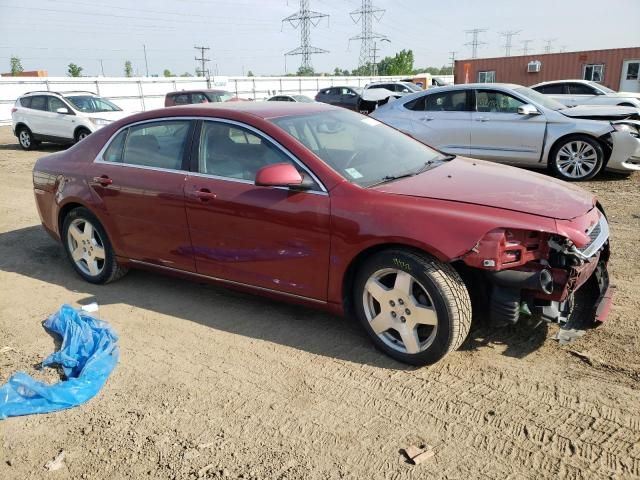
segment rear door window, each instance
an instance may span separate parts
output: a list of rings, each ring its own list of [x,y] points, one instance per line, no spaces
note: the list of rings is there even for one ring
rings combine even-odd
[[[466,111],[466,91],[450,91],[434,94],[426,95],[426,106],[425,110],[430,111]]]
[[[191,95],[191,103],[195,104],[200,103],[208,103],[209,101],[207,97],[202,93],[194,93],[192,94]]]
[[[173,120],[169,121],[151,122],[133,126],[119,133],[104,152],[102,161],[115,162],[162,169],[183,170],[183,160],[192,122],[188,120]]]
[[[533,88],[537,91],[543,94],[560,95],[565,94],[565,84],[551,84],[549,85],[544,85]]]
[[[33,96],[32,98],[31,96],[31,101],[30,108],[37,110],[41,110],[43,111],[47,109],[47,97],[45,96]]]
[[[175,105],[186,105],[191,103],[190,99],[190,95],[186,93],[182,94],[178,94],[174,96],[174,101]]]

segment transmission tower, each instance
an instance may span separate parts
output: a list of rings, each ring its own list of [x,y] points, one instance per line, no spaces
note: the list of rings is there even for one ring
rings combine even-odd
[[[360,8],[349,13],[352,19],[355,24],[361,23],[361,34],[350,38],[349,42],[356,40],[361,40],[361,45],[358,66],[362,67],[368,64],[375,64],[375,61],[372,62],[375,40],[377,39],[389,41],[388,36],[373,32],[372,26],[374,20],[379,22],[384,14],[385,10],[377,7],[373,5],[372,0],[363,0]]]
[[[472,34],[472,40],[464,45],[472,46],[472,58],[477,58],[477,51],[479,46],[487,43],[479,40],[479,34],[487,31],[487,29],[483,29],[475,28],[477,29],[466,30],[465,33]]]
[[[500,32],[500,36],[505,37],[505,42],[504,46],[505,50],[505,56],[508,57],[511,55],[512,41],[513,36],[517,35],[522,31],[520,30],[518,31],[510,31]]]
[[[521,50],[523,55],[527,55],[529,51],[529,44],[532,43],[533,40],[529,39],[522,41],[523,47]]]
[[[546,44],[544,48],[544,53],[551,53],[552,51],[552,43],[558,39],[553,38],[555,39],[545,39]]]
[[[287,22],[295,29],[300,28],[300,46],[286,53],[285,56],[302,55],[301,69],[307,70],[312,68],[310,57],[312,54],[329,53],[329,51],[315,47],[310,45],[310,34],[311,26],[317,26],[323,17],[328,19],[329,15],[310,10],[309,6],[310,0],[300,0],[300,6],[299,11],[282,19],[282,23]]]
[[[196,72],[201,76],[207,76],[208,72],[208,69],[206,69],[206,63],[211,60],[205,57],[205,51],[211,50],[209,49],[211,48],[202,46],[198,47],[199,46],[194,46],[195,49],[200,51],[200,57],[195,57],[195,60],[201,62],[201,68]]]

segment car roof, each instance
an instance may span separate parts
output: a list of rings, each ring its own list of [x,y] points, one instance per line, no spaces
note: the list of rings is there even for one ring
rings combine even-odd
[[[430,88],[421,92],[415,92],[421,94],[428,94],[450,90],[455,89],[471,89],[478,88],[499,89],[510,90],[518,88],[523,88],[523,86],[518,84],[506,83],[470,83],[468,84],[458,84],[435,87]]]
[[[172,92],[168,92],[167,95],[176,95],[188,93],[202,93],[200,92],[209,93],[232,93],[227,90],[221,89],[190,89],[188,90],[180,90]]]
[[[568,82],[575,83],[592,84],[598,82],[593,82],[588,80],[580,79],[566,79],[562,80],[556,80],[541,82],[532,86],[533,87],[562,83],[570,83]]]
[[[21,97],[39,95],[53,95],[57,96],[64,97],[72,95],[84,94],[85,95],[98,96],[96,93],[88,91],[67,91],[63,92],[51,91],[46,91],[32,91],[24,93]]]

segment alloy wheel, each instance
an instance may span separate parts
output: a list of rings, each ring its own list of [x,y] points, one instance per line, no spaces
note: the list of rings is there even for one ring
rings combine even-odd
[[[425,350],[432,344],[436,334],[438,322],[438,316],[433,302],[426,289],[410,274],[401,270],[390,268],[385,268],[377,271],[370,276],[365,285],[362,299],[365,314],[371,328],[386,345],[400,353],[413,354],[419,353]]]
[[[19,141],[23,148],[28,149],[31,145],[31,137],[29,133],[25,130],[21,130],[19,134]]]
[[[82,218],[78,218],[73,220],[68,229],[67,240],[72,259],[77,267],[88,276],[95,277],[101,274],[105,267],[105,250],[103,241],[97,229],[87,220]]]
[[[556,155],[556,164],[561,173],[569,178],[578,179],[588,176],[598,166],[598,154],[593,146],[587,142],[580,140],[574,140],[567,143],[561,147]]]
[[[81,131],[78,135],[78,141],[80,141],[86,138],[89,134],[89,133],[85,131]]]

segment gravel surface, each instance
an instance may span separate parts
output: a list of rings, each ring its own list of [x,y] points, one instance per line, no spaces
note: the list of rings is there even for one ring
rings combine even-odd
[[[166,479],[225,478],[265,479],[570,478],[640,478],[640,173],[627,178],[608,175],[582,185],[599,196],[610,218],[613,250],[610,273],[618,289],[610,320],[571,345],[562,347],[552,339],[558,327],[521,325],[494,331],[475,326],[461,349],[434,367],[416,369],[397,363],[374,350],[356,322],[320,312],[156,274],[134,271],[117,283],[98,287],[82,281],[72,270],[59,246],[40,227],[31,187],[31,170],[35,159],[60,147],[46,146],[35,152],[21,152],[8,127],[0,127],[0,384],[18,369],[52,382],[60,378],[56,371],[37,372],[37,363],[55,348],[53,339],[42,329],[41,321],[63,304],[100,303],[99,317],[109,321],[120,335],[121,360],[99,395],[82,407],[51,414],[0,420],[0,479],[52,478],[97,479],[153,478]],[[415,467],[400,452],[410,445],[431,444],[436,455]],[[61,469],[49,472],[44,466],[64,451]]]

